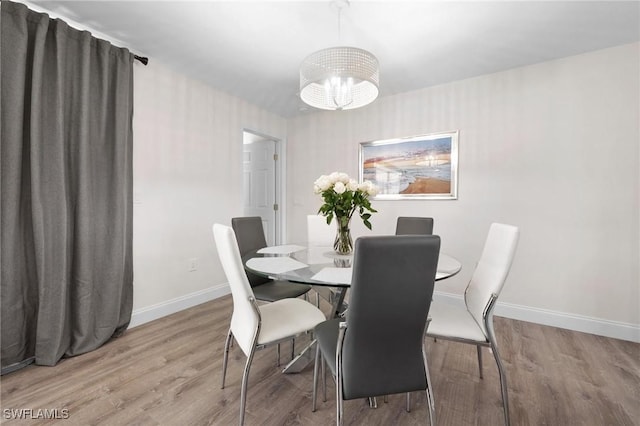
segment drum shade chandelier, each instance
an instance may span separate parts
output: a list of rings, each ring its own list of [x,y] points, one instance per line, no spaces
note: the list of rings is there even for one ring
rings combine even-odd
[[[304,60],[300,67],[300,97],[307,104],[313,107],[326,110],[346,110],[362,107],[372,102],[377,98],[379,91],[379,64],[377,58],[369,52],[363,49],[345,46],[328,48],[313,53]],[[340,14],[343,7],[348,6],[348,1],[334,2],[339,10],[339,29],[340,27]]]

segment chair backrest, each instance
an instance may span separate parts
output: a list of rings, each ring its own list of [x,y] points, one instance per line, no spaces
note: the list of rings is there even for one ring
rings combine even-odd
[[[426,375],[423,359],[423,341],[426,323],[432,297],[441,239],[437,236],[411,236],[380,236],[360,237],[355,244],[351,292],[346,331],[342,352],[343,366],[343,397],[348,399],[422,390],[426,389]]]
[[[427,217],[398,217],[396,227],[395,235],[431,235],[433,232],[433,227],[434,223],[433,218]]]
[[[319,215],[307,215],[307,244],[310,246],[333,246],[336,234],[335,221],[330,225],[326,223],[326,217]]]
[[[494,223],[490,227],[481,256],[465,292],[465,302],[468,310],[486,335],[487,333],[483,315],[493,293],[499,295],[504,285],[514,257],[519,237],[519,230],[516,226]]]
[[[266,239],[262,222],[262,218],[258,216],[252,217],[236,217],[231,220],[241,257],[248,253],[263,248],[267,246]],[[248,271],[245,271],[251,287],[254,287],[271,281],[269,278],[257,275]]]
[[[253,308],[249,298],[253,296],[253,292],[245,274],[235,235],[232,228],[219,224],[213,224],[213,234],[220,261],[230,286],[233,300],[233,312],[231,322],[231,329],[236,340],[245,354],[249,354],[250,352],[254,335],[258,326],[259,319]]]

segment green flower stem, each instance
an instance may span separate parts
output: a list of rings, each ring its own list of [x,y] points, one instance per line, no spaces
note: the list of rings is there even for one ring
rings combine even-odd
[[[325,190],[321,194],[325,203],[320,208],[318,212],[328,218],[326,223],[330,224],[334,216],[343,220],[350,221],[357,209],[359,215],[368,229],[372,228],[370,221],[371,213],[377,212],[371,205],[367,193],[359,190],[353,191],[346,190],[341,194],[336,193],[333,188]]]
[[[338,217],[338,228],[336,238],[334,244],[334,250],[339,254],[347,255],[351,253],[353,249],[353,242],[350,233],[350,218],[346,216],[342,217]]]

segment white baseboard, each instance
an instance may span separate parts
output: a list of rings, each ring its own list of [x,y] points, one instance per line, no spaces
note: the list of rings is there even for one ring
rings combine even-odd
[[[132,316],[129,329],[146,323],[183,310],[221,297],[230,293],[230,289],[228,284],[222,284],[217,286],[208,288],[154,305],[134,310]]]
[[[640,325],[613,321],[543,309],[530,307],[508,303],[498,301],[495,310],[495,315],[513,319],[572,330],[619,339],[640,343]],[[439,302],[460,305],[464,303],[462,295],[453,294],[436,291],[434,294],[434,300],[438,300]]]
[[[495,309],[495,315],[513,319],[572,330],[619,339],[640,343],[640,326],[632,324],[607,320],[584,316],[502,302],[498,302]],[[133,311],[129,329],[143,324],[226,295],[230,293],[229,284],[222,284],[161,303]],[[464,304],[462,295],[447,293],[436,291],[433,299],[443,303],[458,305]]]

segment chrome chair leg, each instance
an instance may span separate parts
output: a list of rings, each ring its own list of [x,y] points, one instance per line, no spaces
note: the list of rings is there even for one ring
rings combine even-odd
[[[487,330],[488,340],[498,368],[503,402],[505,426],[510,426],[508,394],[506,372],[502,363],[497,346],[493,324],[492,312],[491,308],[498,296],[493,295],[488,307],[489,312],[490,313],[484,316],[485,325]]]
[[[500,358],[497,348],[493,339],[490,339],[492,349],[496,363],[498,368],[500,379],[501,390],[503,402],[504,415],[505,419],[505,426],[510,426],[508,395],[507,383],[506,374],[505,370]]]
[[[316,348],[315,361],[314,365],[313,382],[312,406],[312,412],[316,412],[317,402],[317,395],[318,375],[318,371],[320,367],[319,363],[321,362],[320,358],[321,358],[319,345],[317,345]]]
[[[433,394],[433,389],[428,366],[425,343],[423,338],[422,352],[426,378],[426,385],[427,401],[429,413],[430,426],[434,426],[436,419],[435,412],[435,402]],[[428,318],[426,324],[424,334],[426,335],[429,325],[431,321],[431,318]],[[436,341],[434,337],[434,342]]]
[[[336,417],[336,422],[337,426],[343,426],[343,412],[342,389],[342,385],[341,372],[338,368],[336,380],[336,410],[337,408]]]
[[[406,409],[407,413],[411,412],[411,396],[410,392],[407,392],[406,395]]]
[[[323,357],[321,357],[321,368],[323,391],[323,402],[327,402],[327,378],[326,363]]]
[[[343,426],[343,407],[342,394],[341,390],[336,392],[337,404],[337,423],[336,421],[337,426]]]
[[[423,359],[426,377],[426,381],[427,387],[426,391],[427,395],[427,401],[429,413],[430,425],[433,426],[435,425],[436,418],[435,411],[435,402],[433,394],[433,389],[429,371],[425,348],[423,344]]]
[[[377,400],[376,397],[368,397],[368,403],[370,408],[376,409],[378,408],[377,404]]]
[[[242,382],[241,393],[240,410],[240,414],[239,425],[242,426],[244,425],[244,421],[246,404],[247,391],[248,379],[250,368],[255,351],[255,346],[254,344],[249,355],[248,355],[244,370]]]
[[[427,394],[427,398],[429,417],[429,422],[431,426],[435,426],[435,420],[436,418],[435,413],[435,409],[432,392],[430,388],[426,390]]]
[[[291,359],[292,361],[295,357],[295,338],[292,339],[291,348]]]
[[[479,376],[482,380],[483,379],[483,375],[482,356],[482,348],[480,345],[476,345],[477,350],[477,354],[479,369]]]
[[[388,403],[388,395],[384,395],[383,397],[383,401],[384,403]]]
[[[229,329],[225,343],[224,353],[223,357],[222,380],[221,389],[224,389],[225,383],[226,373],[228,360],[229,348],[231,343],[233,339],[233,335],[232,334],[231,329]]]

